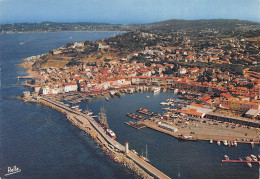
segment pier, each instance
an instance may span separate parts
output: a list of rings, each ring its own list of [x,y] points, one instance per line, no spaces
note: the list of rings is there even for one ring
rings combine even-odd
[[[222,162],[236,163],[249,163],[247,162],[252,163],[258,163],[260,166],[260,161],[255,161],[241,160],[222,160]]]
[[[28,75],[26,76],[17,76],[17,79],[29,79],[34,78],[32,76]]]
[[[67,114],[67,113],[74,114],[76,118],[79,125],[83,125],[84,128],[85,124],[90,123],[93,127],[106,141],[108,143],[115,148],[119,150],[123,153],[125,152],[125,147],[121,144],[109,136],[104,129],[100,126],[98,122],[95,121],[92,117],[85,114],[79,111],[74,110],[69,107],[66,105],[60,102],[49,99],[44,98],[40,98],[39,101],[53,107],[59,108],[61,112]],[[126,154],[127,157],[133,161],[141,168],[149,174],[155,178],[159,178],[166,179],[171,178],[166,175],[150,164],[145,161],[137,155],[130,151]]]
[[[144,125],[144,124],[131,121],[127,122],[124,123],[128,125],[129,125],[129,126],[134,128],[137,129],[141,129],[146,127],[146,125]]]

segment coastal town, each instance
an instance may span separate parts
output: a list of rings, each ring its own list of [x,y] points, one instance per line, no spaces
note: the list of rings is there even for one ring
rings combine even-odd
[[[256,65],[260,55],[258,49],[257,43],[251,43],[244,39],[238,41],[230,40],[218,48],[212,48],[204,49],[202,53],[195,53],[196,49],[192,49],[188,39],[182,47],[146,47],[145,50],[131,53],[124,58],[108,59],[106,56],[104,60],[82,62],[89,59],[85,58],[78,59],[74,65],[68,65],[74,59],[64,62],[65,56],[68,50],[73,51],[81,51],[89,47],[89,45],[85,46],[83,42],[75,42],[68,47],[64,47],[51,51],[48,58],[54,61],[47,62],[49,67],[44,64],[35,68],[37,63],[44,56],[39,56],[27,58],[24,62],[25,66],[29,67],[33,79],[31,83],[34,88],[34,95],[54,95],[64,93],[79,91],[83,93],[98,92],[115,89],[118,90],[143,85],[148,86],[156,86],[169,89],[173,88],[178,90],[183,93],[188,92],[194,92],[201,95],[196,100],[197,104],[213,110],[219,109],[232,112],[232,115],[254,119],[259,119],[260,99],[259,101],[260,87],[260,73],[252,70]],[[251,69],[246,67],[240,71],[237,69],[233,71],[222,71],[225,65],[215,69],[214,64],[231,64],[234,59],[251,65]],[[111,49],[109,45],[104,46],[104,41],[100,41],[97,48],[104,53]],[[195,63],[192,68],[184,64],[192,64],[197,62],[205,63],[210,65],[205,67],[198,67]],[[56,61],[60,67],[52,66],[56,58],[63,58],[63,62]],[[258,52],[256,54],[242,52],[247,51],[247,47]],[[232,50],[225,50],[225,47],[233,45]],[[140,33],[144,37],[153,35],[146,33]],[[202,117],[205,115],[194,113],[198,117]],[[163,63],[155,63],[159,61],[168,61]],[[170,63],[175,61],[180,63]],[[145,62],[139,62],[145,59]]]
[[[171,98],[161,102],[165,112],[161,114],[152,112],[141,107],[134,113],[127,113],[128,118],[135,120],[124,123],[139,130],[147,127],[182,140],[194,141],[199,140],[206,140],[211,143],[215,142],[219,145],[236,146],[240,143],[248,143],[252,146],[260,144],[260,135],[259,131],[260,125],[260,75],[258,65],[260,57],[259,48],[259,40],[255,38],[238,38],[210,39],[211,44],[203,40],[197,41],[185,36],[174,37],[139,31],[133,31],[95,42],[90,41],[69,43],[65,46],[52,50],[48,53],[27,58],[20,65],[27,68],[29,74],[25,78],[32,78],[32,80],[26,81],[25,85],[32,87],[34,91],[24,91],[23,100],[42,103],[65,113],[70,121],[84,130],[84,122],[77,120],[77,116],[84,117],[89,116],[88,122],[94,120],[90,111],[82,112],[75,104],[97,97],[103,97],[108,101],[110,97],[120,96],[124,93],[132,94],[136,92],[152,91],[154,95],[166,91],[177,95],[176,99]],[[94,125],[99,125],[109,131],[107,135],[115,136],[112,130],[105,125],[103,120],[99,120],[99,124],[93,124],[95,133],[103,133]],[[117,146],[107,140],[104,145],[115,154],[114,159],[121,155],[113,149]],[[156,175],[144,169],[141,176]],[[63,103],[65,101],[71,103],[71,107]],[[137,162],[138,166],[146,165]],[[135,151],[131,151],[134,155],[138,155]],[[126,152],[126,148],[120,150]]]

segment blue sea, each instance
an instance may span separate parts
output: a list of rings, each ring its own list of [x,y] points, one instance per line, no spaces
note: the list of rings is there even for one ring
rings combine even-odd
[[[122,32],[55,32],[53,33],[32,33],[0,34],[1,83],[0,106],[1,111],[0,116],[0,178],[7,178],[112,178],[137,178],[132,172],[116,163],[103,153],[97,145],[82,131],[67,121],[64,115],[50,108],[39,104],[31,103],[25,103],[15,98],[24,91],[31,90],[17,84],[23,80],[18,81],[17,76],[27,75],[25,70],[15,64],[21,63],[22,59],[31,56],[46,53],[53,49],[63,46],[70,42],[89,40],[93,41],[103,39]],[[107,101],[103,98],[96,98],[79,104],[82,109],[90,109],[97,115],[101,107],[105,108],[110,128],[116,133],[118,141],[123,144],[128,141],[130,147],[141,153],[145,150],[147,144],[148,151],[148,157],[153,165],[172,178],[203,179],[215,178],[228,179],[242,179],[246,178],[255,179],[259,179],[259,168],[255,163],[251,169],[246,164],[238,163],[220,163],[226,153],[231,158],[243,157],[252,154],[259,155],[259,146],[255,146],[253,150],[249,144],[240,144],[236,147],[217,146],[216,144],[211,144],[207,141],[190,142],[180,141],[172,137],[147,128],[139,130],[129,127],[123,123],[130,120],[126,115],[127,112],[134,112],[140,107],[147,108],[155,112],[162,112],[162,107],[159,102],[171,97],[176,98],[176,96],[170,91],[156,95],[148,92],[122,95],[121,98],[115,97]],[[18,167],[20,172],[5,176],[10,168]]]

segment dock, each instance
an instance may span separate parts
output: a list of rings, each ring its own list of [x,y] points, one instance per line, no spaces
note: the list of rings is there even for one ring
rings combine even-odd
[[[131,118],[137,120],[141,121],[148,120],[148,118],[144,117],[144,116],[133,113],[127,113],[126,115]]]
[[[123,122],[128,125],[129,125],[129,126],[134,128],[137,129],[141,129],[146,127],[147,126],[141,123],[138,123],[130,121],[128,122]]]
[[[26,76],[17,76],[17,79],[29,79],[34,78],[32,76],[28,75]]]
[[[255,161],[251,160],[253,161],[243,160],[222,160],[222,162],[236,163],[258,163],[260,166],[260,161]]]
[[[46,103],[50,106],[52,106],[60,109],[61,112],[75,114],[77,117],[77,121],[84,126],[86,123],[90,123],[93,127],[106,141],[106,142],[123,153],[125,152],[125,146],[124,146],[109,136],[104,129],[100,125],[100,124],[91,117],[79,111],[74,110],[69,107],[66,105],[60,102],[45,98],[40,98],[38,100],[46,104]],[[150,164],[145,161],[137,155],[130,151],[129,153],[125,154],[127,157],[133,161],[141,168],[149,174],[155,178],[166,179],[170,178],[162,172]]]

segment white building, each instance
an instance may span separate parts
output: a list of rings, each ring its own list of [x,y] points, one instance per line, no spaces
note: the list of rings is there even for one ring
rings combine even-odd
[[[65,85],[64,90],[66,92],[77,91],[78,87],[76,83],[69,83]]]

